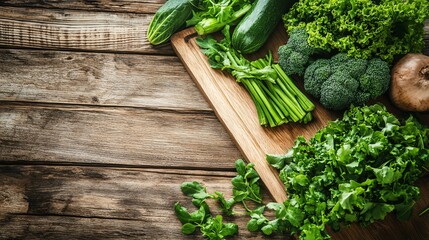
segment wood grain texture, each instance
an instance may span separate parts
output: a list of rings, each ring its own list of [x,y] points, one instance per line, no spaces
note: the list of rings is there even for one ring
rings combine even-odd
[[[230,180],[234,176],[234,172],[174,170],[114,168],[87,167],[41,166],[26,166],[9,165],[0,167],[0,215],[1,239],[33,238],[56,239],[66,236],[72,239],[194,239],[201,235],[186,237],[180,233],[180,223],[174,215],[173,204],[178,201],[190,209],[194,209],[189,199],[180,192],[180,184],[185,181],[198,181],[205,185],[209,192],[220,191],[227,197],[231,197],[231,185]],[[429,204],[429,191],[428,176],[418,181],[421,191],[421,199],[416,203],[413,216],[409,221],[397,221],[394,215],[390,215],[383,221],[379,221],[365,228],[357,225],[352,226],[332,235],[333,239],[369,239],[378,240],[429,239],[429,213],[418,218],[417,214]],[[248,218],[241,207],[236,206],[237,216],[225,220],[238,223],[240,235],[235,239],[263,239],[262,234],[251,234],[244,228]],[[214,214],[220,214],[215,203],[209,201]],[[281,239],[280,235],[269,239]],[[265,194],[264,201],[269,200]]]
[[[156,54],[173,54],[172,50],[169,44],[165,44],[157,47],[150,45],[146,38],[146,33],[148,26],[153,14],[134,14],[78,11],[66,10],[41,9],[27,8],[0,7],[0,46],[52,49],[90,51],[119,52],[149,53]]]
[[[198,181],[205,185],[209,192],[220,191],[224,193],[226,197],[231,197],[231,179],[235,173],[200,171],[163,171],[156,169],[126,169],[90,167],[56,167],[34,166],[10,166],[0,166],[0,221],[0,239],[26,239],[30,238],[51,239],[79,239],[202,239],[200,233],[187,237],[180,232],[181,224],[175,215],[173,206],[178,200],[192,212],[194,208],[191,203],[190,198],[183,195],[180,190],[180,184],[185,181]],[[248,220],[242,207],[236,206],[237,217],[224,219],[229,222],[238,223],[240,235],[235,239],[264,239],[261,233],[251,233],[246,230],[246,224]],[[221,214],[214,201],[209,201],[213,214]]]
[[[178,58],[173,56],[122,54],[86,53],[39,50],[22,50],[0,49],[0,99],[10,101],[23,101],[53,103],[85,104],[136,107],[159,109],[196,110],[211,111],[211,110]]]
[[[273,128],[265,128],[260,126],[253,101],[243,86],[239,85],[232,76],[226,74],[218,70],[212,69],[208,63],[207,59],[200,50],[195,41],[196,38],[193,29],[186,29],[173,36],[172,41],[173,47],[197,85],[200,89],[235,142],[243,155],[249,161],[255,163],[255,169],[256,169],[275,200],[279,202],[286,200],[286,193],[283,184],[278,177],[277,171],[272,168],[265,159],[266,154],[282,154],[293,145],[296,138],[301,135],[308,139],[314,135],[318,129],[326,125],[327,121],[335,119],[338,116],[326,110],[318,104],[314,113],[314,120],[309,124],[285,124],[279,127]],[[266,45],[276,52],[277,47],[285,43],[287,38],[284,31],[277,31]]]
[[[109,0],[92,0],[88,1],[74,0],[61,1],[55,0],[4,0],[0,2],[0,6],[28,7],[37,8],[64,9],[82,10],[95,11],[110,11],[117,12],[140,13],[155,13],[161,5],[167,1],[165,0],[123,0],[119,1]]]
[[[41,162],[45,164],[54,163],[71,164],[110,164],[164,167],[175,167],[209,169],[234,169],[234,161],[241,156],[226,132],[213,114],[199,111],[174,111],[170,110],[158,111],[130,108],[69,106],[36,104],[31,105],[8,103],[0,103],[0,161],[15,162]]]

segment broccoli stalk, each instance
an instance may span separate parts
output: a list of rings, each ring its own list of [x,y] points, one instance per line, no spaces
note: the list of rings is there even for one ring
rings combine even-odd
[[[198,38],[197,42],[209,59],[212,68],[216,68],[224,70],[230,73],[236,80],[244,85],[255,105],[257,112],[260,124],[272,127],[278,126],[289,121],[306,123],[312,120],[312,116],[311,112],[315,107],[313,103],[299,90],[278,64],[273,64],[273,57],[271,53],[267,54],[265,58],[261,58],[254,61],[249,61],[231,46],[229,27],[227,26],[223,31],[225,38],[218,42],[213,37],[209,36],[205,38]]]

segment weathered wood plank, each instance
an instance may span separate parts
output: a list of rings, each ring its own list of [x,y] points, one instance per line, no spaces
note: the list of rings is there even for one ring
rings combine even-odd
[[[212,169],[231,169],[233,163],[240,155],[230,138],[213,113],[197,111],[158,111],[130,108],[69,106],[55,105],[27,105],[16,103],[1,103],[0,108],[0,161],[35,161],[65,163],[112,164],[165,167],[192,167]]]
[[[33,7],[57,9],[89,10],[92,11],[110,11],[119,12],[142,13],[155,13],[160,6],[166,2],[166,0],[144,0],[140,1],[132,0],[123,0],[119,1],[105,0],[93,0],[89,1],[73,0],[62,1],[54,0],[4,0],[0,2],[0,6],[28,7]]]
[[[211,110],[178,58],[173,56],[122,54],[86,53],[43,50],[24,50],[0,49],[0,99],[10,101],[21,101],[81,104],[106,105],[141,107],[165,109],[198,110],[211,111]]]
[[[56,167],[34,166],[0,166],[0,217],[0,239],[40,238],[47,239],[63,239],[65,235],[70,239],[193,239],[200,234],[189,237],[183,236],[180,231],[181,225],[174,213],[173,206],[178,201],[191,210],[195,209],[190,202],[190,198],[183,195],[180,190],[180,184],[185,181],[198,181],[203,183],[207,188],[209,192],[220,191],[227,197],[231,196],[231,179],[235,174],[231,172],[185,171],[168,171],[162,172],[155,169],[112,169],[88,167]],[[243,209],[238,206],[233,210],[237,211],[237,218],[226,218],[226,221],[238,223],[240,230],[240,239],[262,239],[262,234],[249,233],[245,227],[248,218]],[[221,214],[214,202],[210,202],[214,214]]]
[[[174,215],[172,207],[177,200],[192,210],[189,199],[180,192],[179,185],[185,181],[200,181],[206,186],[209,192],[222,191],[227,197],[231,196],[231,178],[236,174],[232,172],[167,170],[116,168],[47,166],[22,166],[10,165],[0,167],[0,224],[1,230],[0,235],[1,239],[40,237],[44,239],[57,239],[62,235],[77,239],[94,237],[98,239],[112,238],[175,239],[190,239],[181,235],[179,222]],[[417,182],[421,189],[421,198],[416,204],[411,221],[399,221],[391,214],[386,220],[377,222],[366,228],[355,225],[333,235],[334,239],[377,239],[382,240],[429,239],[429,213],[418,218],[417,213],[429,205],[429,191],[428,176]],[[261,234],[251,234],[244,228],[248,217],[244,214],[243,209],[236,206],[237,216],[226,220],[238,223],[240,227],[240,239],[262,238]],[[214,214],[219,214],[215,204],[211,202]],[[265,195],[265,202],[272,201]]]
[[[0,46],[71,50],[118,52],[131,52],[161,54],[173,54],[170,44],[165,44],[154,48],[146,39],[146,32],[150,21],[153,15],[149,14],[116,13],[63,10],[4,7],[0,7],[0,42]]]

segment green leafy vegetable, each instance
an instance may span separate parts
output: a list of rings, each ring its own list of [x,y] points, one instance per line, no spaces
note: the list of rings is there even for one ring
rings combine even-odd
[[[378,104],[370,106],[353,107],[344,114],[343,118],[329,123],[326,127],[318,131],[314,137],[307,142],[302,136],[297,139],[293,148],[285,156],[273,155],[268,155],[267,160],[275,167],[280,170],[280,177],[288,190],[289,200],[281,204],[276,203],[267,205],[276,212],[276,223],[272,223],[259,214],[251,214],[252,220],[251,229],[263,229],[267,225],[266,233],[273,231],[300,233],[300,239],[330,239],[324,225],[329,225],[334,231],[338,231],[341,226],[356,222],[366,225],[378,220],[382,220],[389,213],[394,212],[399,219],[406,219],[410,217],[415,203],[419,196],[419,189],[412,184],[423,174],[423,169],[429,165],[428,133],[429,129],[421,125],[412,117],[402,122],[388,112],[384,106]],[[261,225],[256,224],[259,219],[264,219]]]
[[[300,0],[285,14],[283,19],[289,33],[295,29],[304,27],[309,35],[308,41],[310,46],[328,51],[336,50],[357,58],[370,59],[377,57],[388,62],[392,62],[395,56],[412,52],[420,52],[424,49],[423,30],[425,19],[429,17],[429,2],[425,0],[382,0],[378,1],[372,0]]]
[[[261,203],[262,199],[260,192],[259,181],[259,176],[254,169],[254,164],[246,164],[240,159],[235,162],[235,167],[238,175],[232,179],[233,189],[233,197],[227,200],[222,193],[218,192],[211,194],[207,193],[206,188],[196,181],[190,182],[185,182],[181,184],[181,191],[187,196],[192,197],[192,202],[198,209],[191,213],[178,202],[174,206],[176,215],[182,224],[182,234],[192,234],[199,228],[203,236],[209,239],[218,240],[235,235],[238,231],[237,225],[233,223],[223,223],[222,215],[212,216],[208,205],[206,201],[208,199],[218,200],[219,206],[226,215],[231,216],[234,214],[232,207],[237,203],[242,203],[247,211],[251,211],[247,206],[245,202],[250,201]]]
[[[212,68],[216,68],[224,70],[230,73],[237,81],[242,83],[249,93],[256,107],[260,124],[274,127],[290,121],[308,123],[312,118],[311,111],[315,108],[314,104],[299,90],[288,76],[283,71],[279,65],[273,63],[273,59],[270,53],[264,58],[253,61],[248,60],[231,46],[231,38],[228,25],[221,31],[225,37],[222,41],[216,41],[213,37],[209,36],[205,38],[198,38],[197,43],[201,47],[204,54],[208,56],[208,60]]]
[[[186,22],[188,26],[194,26],[195,24],[195,29],[199,35],[204,35],[216,32],[221,30],[227,25],[232,25],[237,24],[240,19],[251,9],[253,0],[200,0],[196,7],[197,11],[193,11],[193,17]]]

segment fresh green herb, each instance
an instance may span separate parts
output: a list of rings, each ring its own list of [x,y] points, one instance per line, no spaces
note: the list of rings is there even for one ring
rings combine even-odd
[[[429,17],[429,2],[426,0],[410,0],[406,1],[394,0],[356,0],[352,1],[346,0],[300,0],[285,14],[283,19],[289,33],[294,29],[305,27],[309,35],[309,44],[314,47],[328,51],[335,50],[341,52],[345,52],[349,55],[357,58],[370,59],[378,57],[388,62],[392,62],[395,56],[412,52],[420,52],[424,49],[423,30],[425,19]]]
[[[208,60],[212,68],[222,69],[230,73],[237,81],[242,83],[249,93],[256,107],[260,124],[267,126],[274,127],[290,121],[308,123],[312,118],[311,111],[315,108],[314,104],[299,90],[288,76],[284,72],[278,64],[274,64],[272,55],[268,54],[265,58],[261,58],[254,61],[249,61],[232,47],[229,26],[226,26],[223,30],[224,39],[220,41],[216,41],[213,37],[209,36],[205,38],[198,38],[197,43],[203,49],[204,54],[208,56]]]
[[[184,207],[179,203],[175,203],[175,209],[176,215],[182,223],[182,233],[187,235],[191,234],[195,232],[197,228],[200,228],[201,233],[206,237],[210,239],[216,240],[235,235],[238,231],[237,225],[233,223],[223,223],[223,219],[221,215],[217,215],[213,218],[208,211],[207,213],[207,208],[202,205],[199,209],[191,213]]]
[[[246,206],[245,201],[248,200],[258,203],[262,203],[261,193],[260,192],[259,179],[260,179],[258,174],[254,168],[254,164],[250,163],[246,165],[243,160],[239,159],[241,160],[237,160],[235,164],[238,175],[232,179],[233,191],[233,198],[235,202],[241,202],[245,205],[246,209],[248,209]]]
[[[388,213],[395,212],[398,219],[406,219],[410,217],[414,205],[419,195],[419,188],[412,184],[422,175],[424,167],[429,165],[428,133],[429,129],[421,125],[412,117],[402,122],[388,112],[384,106],[378,104],[370,106],[354,107],[345,113],[343,118],[329,123],[326,127],[318,131],[308,143],[302,136],[297,139],[293,148],[284,156],[268,155],[267,160],[276,168],[280,169],[280,177],[288,191],[289,200],[280,205],[276,204],[270,207],[276,211],[277,222],[273,224],[264,220],[262,225],[257,227],[262,229],[265,225],[272,225],[269,230],[280,230],[295,233],[300,233],[300,239],[330,239],[324,225],[329,225],[334,231],[338,231],[341,226],[356,222],[367,225],[377,220],[382,220]],[[252,219],[263,218],[259,216],[252,216]],[[256,228],[253,223],[252,228]]]
[[[233,25],[237,24],[240,19],[251,9],[253,0],[200,0],[196,7],[197,11],[193,11],[193,17],[187,21],[187,26],[194,26],[195,24],[195,29],[199,35],[204,35],[216,32],[221,30],[227,25]]]
[[[219,206],[226,215],[230,216],[234,215],[232,207],[237,203],[242,203],[247,211],[252,211],[246,206],[246,201],[251,201],[261,204],[262,200],[259,183],[259,176],[254,168],[254,164],[246,164],[240,159],[235,162],[235,167],[238,175],[232,179],[233,191],[233,197],[227,200],[222,193],[218,192],[211,194],[207,192],[206,188],[196,181],[192,182],[184,182],[181,186],[181,191],[187,196],[192,197],[192,203],[198,209],[191,213],[178,202],[175,205],[175,212],[182,224],[182,234],[192,234],[199,228],[201,232],[206,238],[216,240],[235,235],[238,231],[237,225],[233,223],[223,223],[223,219],[221,215],[213,217],[206,201],[208,199],[215,199],[219,204]]]

